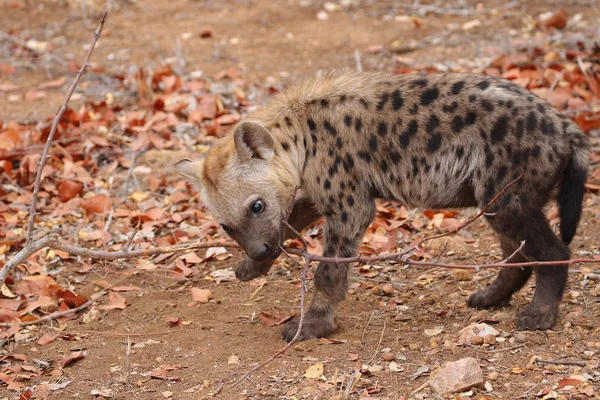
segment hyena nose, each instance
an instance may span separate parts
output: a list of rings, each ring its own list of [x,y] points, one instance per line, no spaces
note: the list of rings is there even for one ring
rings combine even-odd
[[[269,258],[272,252],[272,250],[269,246],[269,245],[262,243],[264,244],[253,244],[249,250],[250,250],[249,256],[253,259],[257,261],[263,261]]]

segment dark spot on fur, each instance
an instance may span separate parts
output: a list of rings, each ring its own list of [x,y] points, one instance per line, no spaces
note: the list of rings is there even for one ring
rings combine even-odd
[[[421,95],[421,105],[426,106],[427,106],[437,99],[439,95],[439,91],[437,87],[433,87],[425,89]]]
[[[293,124],[290,118],[286,116],[284,119],[285,122],[288,127],[292,127],[293,125]]]
[[[335,164],[329,168],[328,173],[328,174],[330,178],[334,176],[338,172],[338,168],[337,164]]]
[[[507,109],[512,109],[514,106],[514,102],[512,100],[508,100],[505,105]]]
[[[381,97],[376,107],[378,111],[384,110],[383,109],[389,98],[389,93],[384,93]]]
[[[329,105],[329,101],[325,99],[321,99],[320,104],[321,102],[321,106],[326,107]]]
[[[403,99],[399,90],[397,88],[392,94],[392,106],[395,111],[397,111],[401,109],[403,105]]]
[[[556,134],[556,130],[554,124],[546,119],[547,118],[542,118],[541,123],[540,130],[541,128],[542,133],[548,136],[553,136]]]
[[[346,199],[347,203],[349,207],[353,207],[354,203],[354,199],[352,195],[348,195]]]
[[[488,80],[484,80],[480,82],[476,85],[482,91],[486,89],[490,86],[490,82]]]
[[[331,187],[331,183],[328,178],[324,182],[323,186],[325,190],[329,190]]]
[[[316,124],[314,120],[310,118],[307,121],[308,125],[310,130],[316,130]]]
[[[343,142],[341,138],[339,136],[336,140],[336,146],[338,149],[342,149],[343,146]]]
[[[344,118],[344,124],[347,126],[345,127],[350,127],[352,124],[352,117],[350,115],[346,115]]]
[[[362,128],[362,120],[360,118],[356,118],[354,125],[355,125],[355,129],[357,133],[361,133],[360,132]]]
[[[346,153],[344,165],[345,170],[348,171],[354,168],[354,160],[350,154],[348,153]]]
[[[458,133],[465,127],[465,123],[462,117],[458,116],[455,116],[452,121],[451,124],[451,128],[454,133]]]
[[[382,172],[386,173],[388,169],[388,165],[386,161],[387,160],[382,160],[380,164],[380,165]]]
[[[497,173],[497,177],[496,178],[498,182],[500,182],[505,178],[508,171],[506,166],[502,166],[498,171]]]
[[[337,134],[337,131],[333,125],[327,120],[325,120],[324,123],[324,129],[330,134],[334,136]]]
[[[371,162],[371,157],[370,153],[369,153],[365,151],[359,151],[357,154],[358,157],[366,161],[367,162]]]
[[[421,87],[425,87],[428,83],[427,79],[421,78],[422,79],[417,79],[412,82],[411,85],[412,88]]]
[[[492,129],[491,133],[491,137],[492,143],[496,143],[502,141],[505,137],[508,131],[508,119],[506,115],[504,115],[498,118]]]
[[[463,158],[465,152],[463,146],[458,146],[455,151],[455,153],[458,159],[462,159],[462,156]]]
[[[482,100],[480,104],[481,104],[481,106],[485,111],[492,112],[494,109],[494,107],[492,103],[486,100]]]
[[[525,127],[525,123],[523,119],[521,118],[517,120],[516,131],[516,135],[519,139],[520,138],[523,136]]]
[[[534,111],[530,111],[527,116],[527,119],[526,128],[528,132],[533,132],[537,130],[538,120],[537,122],[537,117]]]
[[[341,218],[343,223],[347,223],[349,218],[347,213],[344,211],[343,213],[342,211]]]
[[[437,133],[430,137],[428,141],[427,149],[429,152],[433,152],[437,151],[440,147],[441,146],[442,138],[441,134]]]
[[[390,154],[390,158],[391,160],[394,164],[398,164],[400,162],[401,158],[401,157],[400,153],[396,151],[392,151]]]
[[[367,100],[363,98],[362,98],[359,100],[361,104],[362,104],[365,109],[368,109],[369,108],[369,104]]]
[[[487,152],[486,153],[486,157],[485,161],[486,167],[490,168],[491,167],[493,163],[495,158],[494,154],[490,151],[489,151]]]
[[[472,125],[475,123],[477,116],[478,115],[474,112],[469,112],[466,117],[465,120],[465,124],[468,125]]]
[[[340,103],[344,103],[346,101],[347,97],[347,96],[343,94],[344,95],[341,95],[339,99]]]
[[[532,151],[532,157],[536,159],[538,159],[540,155],[541,151],[541,149],[539,145],[535,145]]]
[[[426,130],[428,134],[432,135],[436,133],[438,126],[439,128],[440,121],[438,117],[434,114],[432,114],[429,119],[426,125]]]
[[[377,131],[378,135],[382,137],[386,136],[387,132],[387,123],[384,121],[380,121],[377,127]]]
[[[289,144],[287,142],[283,141],[281,144],[282,148],[284,151],[288,151],[289,149]]]
[[[411,139],[417,133],[418,129],[418,123],[416,119],[412,119],[404,133],[399,137],[399,141],[402,148],[406,148],[408,146]]]
[[[444,105],[442,108],[442,110],[446,113],[453,113],[457,108],[458,107],[458,103],[455,101],[454,101],[449,105]]]
[[[546,110],[545,109],[544,104],[540,103],[538,103],[536,107],[537,107],[537,109],[540,113],[545,114]]]
[[[377,138],[375,135],[371,135],[370,139],[369,140],[369,146],[372,151],[376,151],[377,149],[378,143]]]
[[[473,94],[468,97],[469,102],[473,103],[476,102],[477,98],[476,95]]]
[[[465,81],[457,81],[459,82],[455,82],[451,87],[451,91],[452,95],[457,95],[461,92],[464,87],[466,83]]]

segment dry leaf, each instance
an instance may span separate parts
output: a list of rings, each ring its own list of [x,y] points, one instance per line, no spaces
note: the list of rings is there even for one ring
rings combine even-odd
[[[89,213],[93,213],[100,214],[104,213],[111,208],[111,202],[109,198],[104,194],[100,194],[82,201],[80,202],[80,206]]]
[[[78,360],[84,359],[85,355],[82,351],[75,351],[73,352],[68,353],[70,354],[65,355],[61,361],[61,367],[64,368],[68,365]]]
[[[305,372],[304,376],[311,379],[316,379],[320,378],[323,374],[323,372],[324,368],[322,363],[318,363],[309,367]]]

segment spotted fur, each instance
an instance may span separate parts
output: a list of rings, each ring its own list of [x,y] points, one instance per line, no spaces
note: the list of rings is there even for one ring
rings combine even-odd
[[[293,208],[291,223],[300,230],[321,216],[326,217],[324,255],[345,257],[354,255],[365,231],[375,216],[374,198],[392,199],[413,207],[442,208],[484,206],[508,183],[522,174],[522,179],[493,206],[487,219],[499,236],[505,256],[514,252],[522,239],[526,241],[523,252],[512,260],[566,260],[571,256],[568,247],[579,221],[587,166],[587,141],[578,127],[543,101],[512,82],[484,76],[453,73],[402,75],[338,72],[292,85],[268,105],[240,124],[208,152],[205,160],[198,162],[182,161],[175,167],[197,185],[208,208],[250,256],[237,270],[239,279],[248,280],[267,272],[278,252],[280,222],[285,215],[296,185],[303,189]],[[335,330],[334,311],[347,292],[348,265],[321,263],[315,274],[315,294],[300,338],[325,336]],[[520,315],[516,325],[521,329],[548,329],[556,322],[558,305],[567,281],[567,266],[537,269],[537,287],[533,300]],[[490,287],[471,296],[469,304],[479,309],[505,304],[531,275],[532,269],[504,268]],[[554,235],[542,211],[553,189],[558,186],[562,241]],[[286,324],[282,335],[289,340],[296,334],[298,320]],[[249,206],[261,198],[267,206],[258,216],[249,211]]]

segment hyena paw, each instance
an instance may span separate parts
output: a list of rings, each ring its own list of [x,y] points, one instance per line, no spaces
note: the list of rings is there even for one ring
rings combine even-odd
[[[518,317],[516,325],[518,330],[543,330],[550,329],[556,322],[558,315],[558,305],[538,304],[537,302],[533,302],[528,305]]]
[[[303,323],[302,329],[297,341],[303,341],[308,339],[326,337],[338,328],[333,323],[323,319],[314,319],[306,317]],[[282,335],[283,339],[289,342],[294,338],[298,330],[299,322],[299,318],[294,318],[286,323],[282,331]]]
[[[245,282],[267,274],[273,264],[273,260],[257,261],[251,259],[247,257],[243,260],[242,260],[235,272],[237,278],[241,281]]]
[[[494,307],[499,307],[504,306],[508,304],[510,300],[510,296],[507,298],[498,296],[492,288],[493,287],[489,287],[485,289],[472,294],[469,298],[467,302],[470,307],[478,309],[486,309]]]

